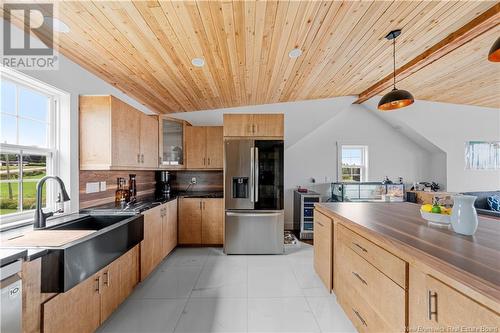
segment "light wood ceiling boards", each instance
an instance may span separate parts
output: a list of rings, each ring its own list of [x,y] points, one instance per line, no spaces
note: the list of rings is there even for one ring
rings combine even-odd
[[[423,68],[473,40],[485,33],[497,27],[500,21],[500,3],[498,3],[485,12],[449,35],[444,39],[440,41],[420,54],[415,56],[412,60],[395,70],[395,74],[397,77],[397,82],[405,78],[414,74]],[[393,72],[391,73],[366,90],[362,92],[354,103],[360,104],[383,91],[393,86],[394,78]],[[463,49],[470,49],[470,45],[465,48]]]
[[[59,35],[60,52],[155,111],[162,113],[188,111],[351,95],[357,95],[392,71],[391,50],[384,38],[388,31],[398,28],[404,29],[398,40],[397,63],[404,64],[497,3],[493,1],[235,1],[86,1],[58,2],[60,19],[71,28],[70,33]],[[448,91],[447,86],[466,82],[477,89],[462,91],[462,95],[450,97],[455,103],[463,102],[486,106],[494,106],[496,102],[484,97],[492,89],[473,65],[486,66],[479,59],[476,50],[466,45],[456,51],[464,55],[459,68],[447,77],[448,67],[435,68],[441,75],[416,74],[408,80],[426,82],[427,86],[411,89],[417,98],[438,100]],[[288,52],[295,47],[301,48],[304,54],[296,59],[289,59]],[[204,57],[206,64],[201,68],[194,67],[190,60],[196,57]],[[430,92],[418,95],[420,90]]]

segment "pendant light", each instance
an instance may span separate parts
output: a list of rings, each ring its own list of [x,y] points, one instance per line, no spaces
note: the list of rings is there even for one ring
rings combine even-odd
[[[382,111],[388,111],[405,107],[414,103],[414,98],[411,93],[405,90],[401,90],[396,88],[396,75],[395,52],[396,52],[395,43],[396,38],[401,34],[401,30],[397,29],[390,32],[385,38],[388,40],[393,40],[393,90],[386,94],[382,97],[378,104],[378,109]]]
[[[488,60],[492,62],[500,62],[500,36],[495,42],[491,48],[488,55]]]

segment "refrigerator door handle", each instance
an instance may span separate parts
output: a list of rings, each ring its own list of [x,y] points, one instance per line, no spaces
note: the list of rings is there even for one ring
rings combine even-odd
[[[252,203],[255,202],[255,187],[254,183],[255,175],[255,168],[254,170],[255,164],[255,154],[254,147],[251,147],[250,150],[250,196],[250,200]]]
[[[259,184],[259,152],[257,147],[255,147],[254,150],[254,165],[255,163],[254,170],[254,184],[255,188],[254,193],[254,202],[258,202],[259,194],[259,188],[258,190]]]
[[[283,215],[283,212],[269,213],[240,213],[230,212],[226,212],[227,217],[228,216],[245,217],[267,217],[278,216]]]

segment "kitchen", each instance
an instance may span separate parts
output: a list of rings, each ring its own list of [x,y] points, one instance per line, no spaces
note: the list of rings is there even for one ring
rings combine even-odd
[[[18,11],[42,12],[42,20],[52,22],[58,69],[2,68],[1,210],[2,332],[284,332],[384,332],[462,327],[495,331],[500,323],[500,249],[495,241],[500,232],[494,201],[500,187],[497,77],[479,75],[500,70],[493,57],[500,8],[496,2],[411,2],[403,4],[380,2],[202,2],[56,2],[50,15],[44,6],[25,9],[4,7],[3,22],[15,40],[47,43],[50,30],[26,30]],[[381,112],[395,83],[416,95],[405,95],[395,112]],[[307,195],[316,196],[312,204],[299,203]],[[428,34],[419,33],[430,21]],[[477,201],[465,202],[472,194]]]

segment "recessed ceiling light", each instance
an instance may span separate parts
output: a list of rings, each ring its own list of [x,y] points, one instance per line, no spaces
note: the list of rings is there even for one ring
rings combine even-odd
[[[295,48],[291,50],[288,54],[289,57],[293,59],[293,58],[297,58],[302,55],[302,50],[298,48]]]
[[[202,58],[193,58],[191,61],[192,65],[196,67],[203,67],[205,63],[205,60]]]
[[[46,20],[52,21],[52,26],[54,30],[55,31],[65,33],[71,32],[69,26],[62,21],[57,18],[53,17],[44,17],[45,21]]]

